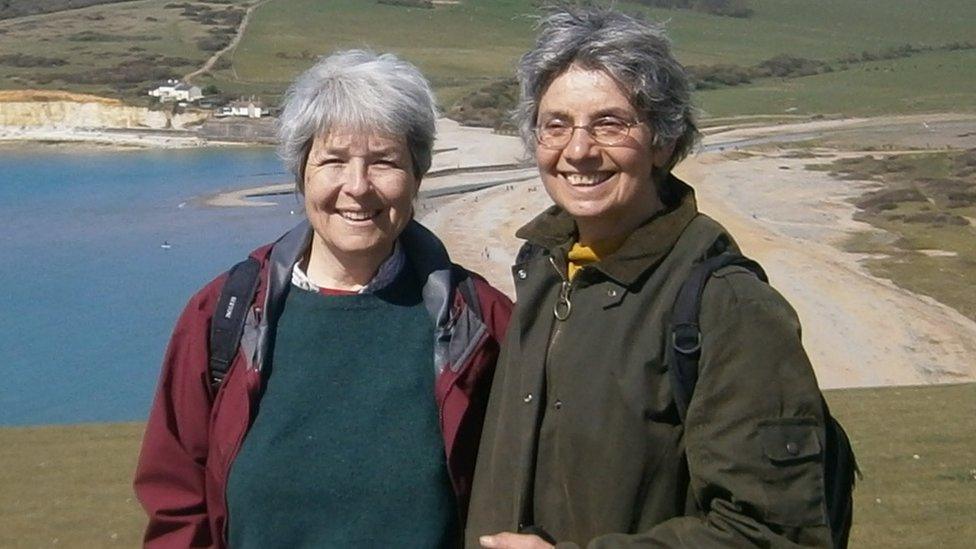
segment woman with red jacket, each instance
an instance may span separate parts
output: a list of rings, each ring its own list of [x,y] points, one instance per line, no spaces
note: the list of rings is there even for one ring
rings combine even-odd
[[[436,105],[428,84],[415,67],[393,56],[350,50],[324,58],[297,79],[288,92],[279,127],[280,154],[295,176],[308,219],[273,243],[251,253],[261,266],[256,295],[249,307],[239,348],[223,381],[214,389],[208,365],[211,322],[226,274],[215,279],[191,299],[179,320],[167,350],[136,473],[135,490],[150,519],[144,539],[148,547],[453,546],[459,545],[490,380],[512,305],[508,299],[478,276],[452,263],[440,241],[412,218],[421,179],[431,165]]]

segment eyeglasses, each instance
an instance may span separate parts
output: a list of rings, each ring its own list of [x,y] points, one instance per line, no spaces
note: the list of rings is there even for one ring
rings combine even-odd
[[[534,132],[539,144],[547,148],[560,149],[569,144],[576,129],[585,130],[595,142],[602,145],[609,146],[617,145],[626,140],[632,127],[640,125],[639,121],[628,122],[614,117],[603,117],[584,125],[568,125],[558,120],[554,120],[534,128]]]

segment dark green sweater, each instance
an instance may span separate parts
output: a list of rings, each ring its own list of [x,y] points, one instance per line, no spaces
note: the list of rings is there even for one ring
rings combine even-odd
[[[456,504],[447,473],[445,453],[434,396],[433,326],[420,298],[419,285],[406,270],[394,284],[376,294],[325,296],[291,287],[277,330],[271,371],[256,418],[231,469],[227,490],[230,546],[235,549],[281,547],[439,547],[453,545],[458,540]]]

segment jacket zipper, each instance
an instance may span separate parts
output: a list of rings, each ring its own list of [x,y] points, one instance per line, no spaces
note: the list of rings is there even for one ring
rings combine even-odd
[[[549,261],[552,266],[561,280],[559,294],[553,310],[555,318],[560,321],[564,321],[568,319],[572,309],[572,304],[570,298],[572,287],[572,281],[568,279],[567,275],[560,270],[552,256],[549,256]]]
[[[547,258],[560,279],[560,285],[558,297],[553,309],[553,313],[556,318],[547,343],[544,361],[544,376],[543,385],[538,396],[540,406],[545,406],[544,401],[550,382],[551,362],[552,352],[560,338],[565,321],[569,318],[572,309],[571,294],[574,284],[555,262],[551,255]],[[518,505],[520,527],[532,515],[531,502],[523,499]],[[532,493],[534,489],[535,469],[536,465],[533,459],[527,487],[526,485],[520,498],[524,498],[526,493]],[[536,426],[536,430],[541,429],[541,420]],[[545,410],[541,410],[542,414],[545,415]]]

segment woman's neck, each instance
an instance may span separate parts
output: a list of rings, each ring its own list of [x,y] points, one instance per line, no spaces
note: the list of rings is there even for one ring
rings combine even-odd
[[[373,278],[384,261],[389,257],[393,250],[392,245],[383,249],[358,251],[354,253],[345,252],[331,247],[315,234],[312,240],[306,268],[306,274],[311,282],[321,288],[357,291],[367,285]]]

